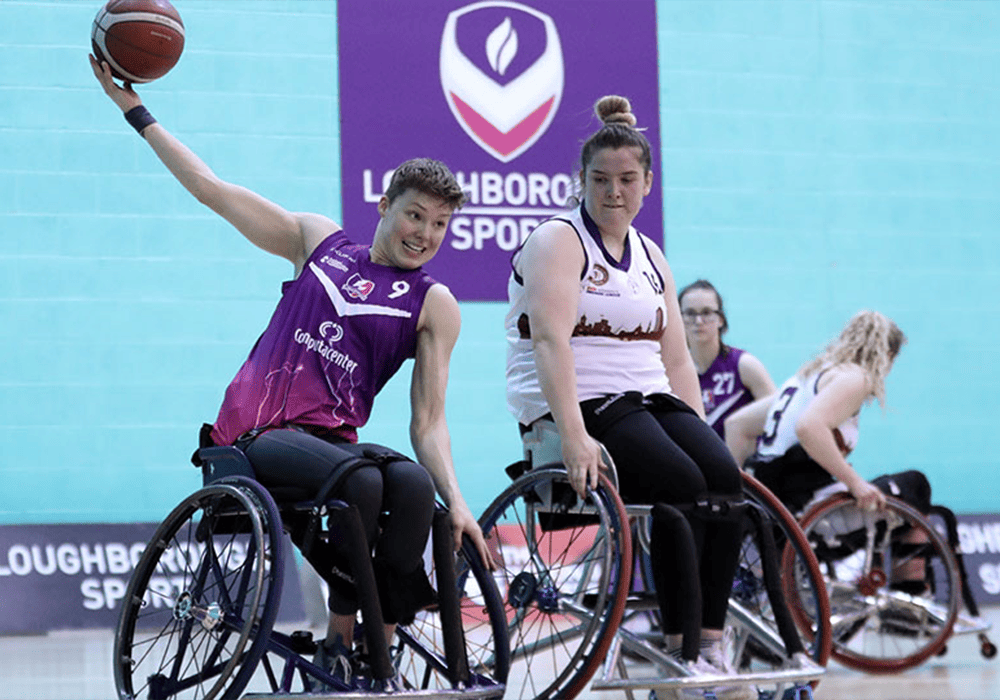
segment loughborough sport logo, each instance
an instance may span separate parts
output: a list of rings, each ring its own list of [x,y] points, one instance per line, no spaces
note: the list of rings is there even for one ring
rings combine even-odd
[[[441,45],[440,62],[441,84],[451,112],[470,138],[491,155],[502,162],[509,162],[531,147],[546,131],[558,108],[564,86],[564,66],[561,45],[555,24],[549,16],[523,4],[498,0],[488,0],[463,7],[449,14],[445,24]]]

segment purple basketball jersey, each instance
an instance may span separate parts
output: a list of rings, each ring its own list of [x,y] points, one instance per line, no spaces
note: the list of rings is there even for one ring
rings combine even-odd
[[[415,356],[418,319],[427,291],[435,282],[420,269],[407,270],[375,264],[369,260],[369,246],[351,243],[341,230],[325,238],[311,255],[297,279],[284,283],[281,298],[268,326],[251,351],[248,358],[227,389],[212,435],[215,444],[228,445],[250,429],[296,424],[326,427],[350,442],[357,442],[357,429],[367,423],[375,396],[406,360]]]
[[[754,397],[743,384],[738,371],[738,362],[744,351],[737,348],[729,348],[729,352],[720,352],[705,372],[699,375],[699,379],[707,421],[724,440],[724,422],[727,417],[738,409],[752,402]]]

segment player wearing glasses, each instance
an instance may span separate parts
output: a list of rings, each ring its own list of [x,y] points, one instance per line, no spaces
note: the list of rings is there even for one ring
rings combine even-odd
[[[707,280],[699,279],[683,288],[678,296],[688,346],[698,374],[707,421],[720,436],[725,440],[725,419],[741,407],[775,392],[776,387],[762,362],[744,350],[727,345],[722,340],[722,336],[729,329],[721,296],[715,287]]]

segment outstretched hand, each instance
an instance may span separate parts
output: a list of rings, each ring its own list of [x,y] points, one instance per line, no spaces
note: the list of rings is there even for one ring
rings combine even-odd
[[[105,61],[99,61],[91,54],[89,58],[91,67],[96,77],[101,84],[104,91],[119,107],[123,112],[127,112],[133,108],[142,104],[141,100],[128,81],[124,82],[124,87],[119,86],[114,80],[109,64]]]

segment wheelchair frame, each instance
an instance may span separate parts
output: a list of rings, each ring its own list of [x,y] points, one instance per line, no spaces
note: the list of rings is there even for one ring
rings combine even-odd
[[[598,487],[581,500],[568,485],[554,426],[535,424],[538,429],[524,436],[527,459],[507,468],[514,481],[484,513],[479,522],[501,568],[498,574],[511,624],[512,660],[520,687],[510,688],[518,698],[571,698],[584,689],[602,664],[604,669],[590,685],[592,691],[618,690],[633,698],[634,692],[758,683],[775,687],[775,694],[811,695],[810,685],[823,674],[830,647],[829,621],[821,614],[807,653],[795,653],[804,649],[783,597],[790,592],[803,596],[787,580],[781,585],[779,548],[760,558],[762,586],[774,616],[767,621],[732,599],[727,625],[742,630],[740,654],[749,656],[749,639],[776,665],[766,669],[743,667],[739,676],[697,676],[662,650],[654,636],[636,633],[621,625],[625,616],[650,615],[658,606],[648,595],[629,596],[632,567],[631,519],[647,520],[651,506],[625,506],[617,494],[615,471],[608,455],[609,473],[601,475]],[[811,600],[796,602],[799,606],[813,605],[828,612],[826,590],[817,564],[794,519],[764,487],[747,475],[756,511],[763,516],[754,529],[762,542],[766,522],[781,527],[805,562],[797,574],[810,590]],[[519,532],[512,543],[505,531],[511,528]],[[636,675],[634,660],[647,668]],[[559,541],[578,542],[576,551]]]
[[[412,625],[398,626],[392,649],[386,641],[370,556],[357,509],[332,499],[322,504],[298,501],[277,505],[270,492],[255,480],[248,459],[236,447],[212,447],[199,449],[206,485],[180,503],[162,523],[138,563],[127,588],[115,637],[114,668],[119,697],[158,700],[184,697],[238,699],[252,679],[268,684],[271,693],[252,693],[244,697],[271,698],[329,695],[339,698],[368,698],[380,694],[484,700],[503,696],[509,661],[506,620],[494,582],[471,542],[466,540],[456,562],[447,512],[440,505],[434,519],[432,549],[439,601],[434,609],[419,613]],[[371,666],[370,678],[340,679],[303,657],[317,649],[309,633],[285,634],[272,629],[279,605],[283,565],[283,515],[308,513],[316,518],[336,513],[348,546],[358,592],[361,620],[356,627],[366,646]],[[150,637],[145,631],[152,622],[158,628]],[[272,663],[272,657],[281,661],[279,670]],[[265,679],[255,676],[261,666]]]
[[[944,519],[947,540],[926,516],[903,501],[888,495],[886,509],[873,512],[861,511],[847,493],[837,493],[809,507],[799,521],[823,568],[833,611],[833,656],[846,666],[872,673],[893,673],[912,668],[945,651],[947,640],[955,633],[978,633],[983,657],[994,658],[997,649],[985,634],[991,625],[981,620],[967,584],[952,513],[940,507],[932,507],[931,514]],[[923,593],[894,589],[894,573],[908,567],[922,567],[926,589]],[[916,543],[903,543],[892,533],[921,533]],[[797,609],[795,618],[799,624],[812,624],[811,616]],[[963,601],[969,614],[960,612]]]

